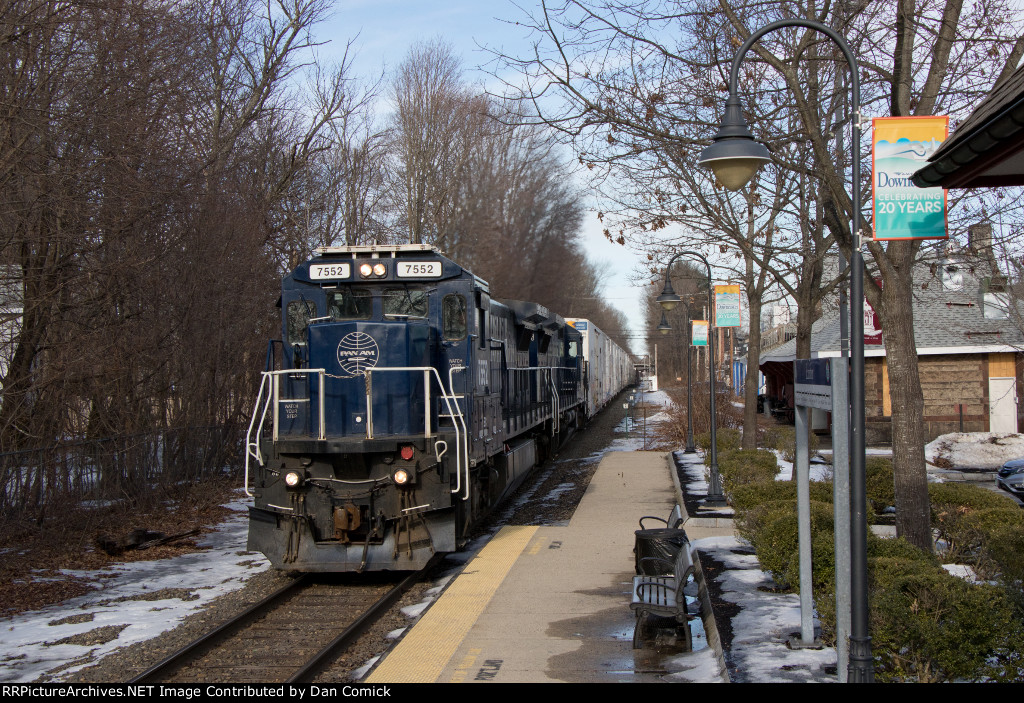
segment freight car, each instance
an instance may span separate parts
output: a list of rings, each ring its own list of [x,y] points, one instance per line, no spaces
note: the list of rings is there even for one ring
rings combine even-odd
[[[620,369],[627,355],[585,320],[575,320],[575,327],[539,304],[491,299],[488,284],[428,245],[325,247],[283,279],[281,301],[283,339],[268,343],[266,366],[246,440],[245,491],[255,499],[250,511],[248,548],[263,552],[276,568],[297,571],[337,571],[410,570],[422,567],[434,553],[460,549],[472,525],[519,485],[532,468],[552,452],[601,405],[634,379]]]
[[[567,322],[582,335],[582,353],[584,358],[583,377],[586,412],[590,417],[599,411],[624,387],[634,382],[636,377],[636,371],[632,358],[607,335],[589,320],[576,318],[567,318]]]

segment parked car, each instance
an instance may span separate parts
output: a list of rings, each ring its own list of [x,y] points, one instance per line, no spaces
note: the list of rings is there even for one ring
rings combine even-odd
[[[1020,458],[1008,461],[999,469],[996,480],[997,486],[1002,489],[1018,497],[1024,497],[1024,458]]]

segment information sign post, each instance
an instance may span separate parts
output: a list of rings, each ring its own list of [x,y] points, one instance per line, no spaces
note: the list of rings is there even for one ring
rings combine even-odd
[[[799,642],[793,641],[791,645],[801,647],[815,647],[820,645],[814,638],[813,616],[812,551],[811,540],[809,478],[809,407],[832,411],[831,369],[826,359],[794,361],[794,403],[796,431],[796,448],[794,460],[794,471],[797,484],[800,594],[801,616],[801,638]]]

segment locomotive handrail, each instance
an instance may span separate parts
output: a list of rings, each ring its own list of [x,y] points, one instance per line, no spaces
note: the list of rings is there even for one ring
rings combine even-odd
[[[278,442],[279,432],[279,407],[280,399],[279,376],[286,374],[310,374],[315,372],[318,376],[319,398],[319,424],[318,439],[325,440],[324,395],[325,369],[286,369],[263,372],[260,387],[246,437],[246,449],[244,483],[243,487],[247,496],[254,497],[248,488],[250,457],[254,458],[262,465],[263,461],[259,448],[259,434],[265,424],[268,411],[272,402],[274,407],[272,418],[272,437],[274,442]],[[265,388],[271,385],[261,412],[260,407]],[[255,421],[258,414],[260,418],[258,425]],[[257,431],[253,440],[253,429]]]
[[[460,491],[461,477],[458,473],[460,469],[459,462],[459,449],[462,443],[465,443],[464,454],[466,458],[465,467],[466,480],[465,483],[465,494],[462,499],[469,500],[469,463],[468,430],[461,409],[458,405],[458,400],[454,393],[454,389],[453,372],[458,371],[462,372],[466,370],[467,366],[454,366],[449,368],[449,395],[456,400],[456,407],[459,411],[457,420],[461,423],[463,431],[462,440],[460,444],[458,428],[456,426],[457,466],[457,480],[455,489],[451,493],[456,494]]]
[[[373,439],[372,408],[372,372],[423,372],[424,376],[425,408],[425,438],[429,439],[432,435],[430,423],[430,372],[437,379],[441,394],[450,415],[454,420],[457,416],[464,429],[466,427],[462,412],[457,402],[455,406],[457,413],[452,409],[451,400],[456,399],[451,388],[446,393],[441,376],[435,367],[428,366],[424,367],[374,367],[365,369],[367,405],[367,439]],[[458,425],[455,425],[457,456],[456,468],[457,484],[452,493],[459,493],[462,474],[462,460],[461,453],[463,433],[460,433]],[[469,500],[469,473],[468,444],[466,445],[465,463],[466,484],[464,500]],[[455,367],[462,370],[466,367]],[[468,429],[465,434],[468,438]]]
[[[278,441],[278,413],[281,400],[281,386],[279,380],[283,374],[316,374],[319,380],[319,426],[318,439],[324,439],[324,380],[325,368],[288,368],[287,369],[264,371],[263,370],[252,418],[249,422],[249,429],[246,433],[246,465],[244,490],[249,497],[254,497],[249,491],[249,457],[255,458],[262,466],[264,458],[259,449],[259,434],[266,422],[266,414],[271,402],[273,403],[273,419],[272,434],[274,442]],[[263,403],[263,409],[260,413],[260,401],[267,386],[271,386]],[[253,429],[257,430],[255,439],[253,439]],[[256,424],[256,415],[259,415],[259,425]]]
[[[255,443],[251,438],[257,415],[261,416],[259,425],[261,429],[265,421],[270,401],[269,392],[261,415],[259,414],[260,402],[263,396],[264,389],[268,384],[268,376],[263,372],[261,382],[253,412],[246,435],[246,448],[243,489],[248,497],[255,497],[248,489],[249,479],[249,471],[250,457],[254,458],[262,465],[262,459],[259,449],[259,440],[258,433]]]

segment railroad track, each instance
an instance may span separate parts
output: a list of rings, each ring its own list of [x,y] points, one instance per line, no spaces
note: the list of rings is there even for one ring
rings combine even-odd
[[[311,574],[302,575],[214,630],[179,650],[135,678],[128,683],[294,683],[309,682],[349,646],[436,563],[436,559],[421,571],[412,573],[398,583],[353,583],[351,578],[343,580],[318,578]]]

